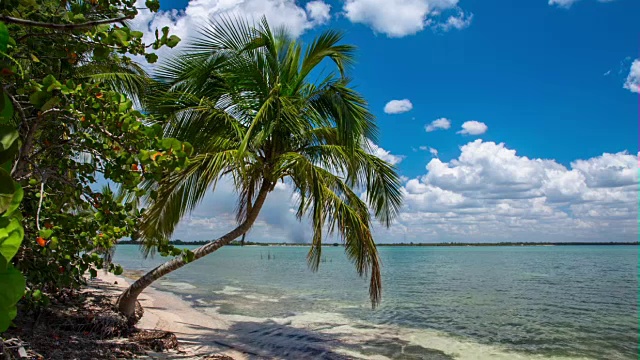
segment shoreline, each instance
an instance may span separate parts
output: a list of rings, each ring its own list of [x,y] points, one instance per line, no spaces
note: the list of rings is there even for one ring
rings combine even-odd
[[[557,246],[563,247],[566,246],[572,247],[573,246],[640,246],[640,242],[511,242],[489,243],[458,243],[454,242],[450,243],[403,243],[377,243],[376,246],[381,247],[478,247],[534,247]],[[229,244],[225,246],[238,247],[310,247],[312,244],[304,243],[253,243],[242,245],[235,243]],[[168,242],[175,246],[199,246],[207,244],[210,241],[197,241],[193,242],[175,241]],[[134,245],[139,246],[139,243],[130,241],[122,241],[117,245]],[[343,244],[331,243],[325,243],[323,247],[343,247]]]
[[[170,291],[149,287],[140,295],[139,300],[144,309],[143,317],[135,326],[141,329],[172,331],[178,338],[179,349],[161,353],[149,353],[152,359],[206,359],[214,354],[228,356],[236,360],[255,359],[283,359],[318,358],[342,360],[351,359],[387,360],[395,358],[399,355],[414,359],[424,358],[441,360],[468,359],[480,360],[485,359],[588,359],[581,357],[552,357],[510,351],[501,347],[450,336],[434,330],[418,329],[375,324],[346,318],[339,313],[298,313],[280,318],[259,318],[243,315],[220,314],[217,307],[188,299]],[[101,272],[97,278],[90,281],[90,285],[109,284],[110,291],[114,293],[125,288],[131,280],[121,276]]]
[[[236,360],[243,360],[247,359],[244,353],[233,346],[219,341],[206,341],[208,335],[228,330],[231,324],[221,317],[217,317],[197,310],[187,301],[176,294],[153,287],[149,287],[137,298],[144,309],[144,315],[136,325],[138,329],[171,331],[175,334],[179,343],[178,351],[173,350],[161,353],[150,353],[151,358],[162,359],[200,359],[204,356],[209,356],[213,354],[229,356]],[[100,272],[97,278],[88,281],[89,286],[106,288],[105,290],[114,294],[125,289],[130,284],[131,280],[122,276],[117,276],[110,273]]]

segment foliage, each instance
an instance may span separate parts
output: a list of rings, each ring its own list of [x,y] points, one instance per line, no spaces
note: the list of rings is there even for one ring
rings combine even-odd
[[[23,196],[22,187],[12,179],[9,172],[12,164],[11,159],[16,155],[19,145],[18,134],[15,127],[8,123],[14,112],[13,106],[6,94],[0,92],[0,199],[0,288],[4,290],[0,294],[0,332],[6,330],[17,313],[16,304],[24,294],[25,286],[25,277],[10,263],[18,251],[24,236],[24,230],[21,223],[21,213],[17,211]],[[4,24],[0,23],[0,49],[6,49],[9,39],[8,32]]]
[[[141,228],[149,249],[168,248],[166,242],[181,217],[197,205],[209,189],[225,176],[232,178],[239,194],[237,219],[241,224],[255,214],[253,206],[263,191],[271,192],[279,181],[287,181],[298,195],[297,219],[309,216],[313,229],[312,247],[307,257],[313,271],[319,266],[324,232],[335,233],[344,241],[346,252],[360,275],[371,274],[370,295],[374,306],[379,300],[381,291],[380,264],[377,251],[371,232],[371,213],[387,227],[398,212],[402,199],[399,179],[392,165],[371,154],[368,139],[376,140],[377,128],[365,101],[351,86],[346,74],[352,61],[353,46],[340,44],[342,34],[327,30],[305,47],[283,30],[272,32],[265,20],[256,25],[233,19],[224,19],[201,29],[200,37],[187,46],[189,51],[167,61],[159,70],[160,84],[147,98],[146,105],[151,113],[171,119],[166,133],[195,145],[195,155],[187,167],[166,177],[157,185],[158,197],[150,206]],[[321,72],[320,64],[333,64],[329,72]],[[325,76],[314,80],[319,73]]]
[[[149,83],[144,70],[131,59],[133,55],[153,63],[158,57],[148,50],[165,46],[174,47],[180,39],[166,29],[158,30],[155,42],[146,45],[142,40],[142,33],[129,28],[126,23],[138,13],[133,0],[73,0],[59,1],[9,0],[0,3],[0,84],[1,88],[0,161],[5,164],[0,172],[0,208],[4,213],[0,220],[0,239],[1,250],[0,269],[5,269],[0,281],[11,281],[13,291],[5,297],[4,284],[0,282],[0,319],[15,317],[14,303],[24,295],[33,304],[47,304],[47,295],[63,287],[75,287],[82,283],[86,272],[95,277],[99,268],[122,273],[122,268],[109,262],[110,249],[119,239],[135,237],[136,223],[145,209],[139,207],[140,196],[155,196],[138,186],[143,181],[159,181],[167,172],[187,166],[191,147],[188,143],[164,137],[162,127],[157,120],[138,111],[134,106]],[[110,184],[135,195],[129,198],[119,197],[108,187],[101,191],[99,184]],[[158,1],[146,1],[147,8],[157,11]],[[26,277],[26,294],[24,278],[19,285],[17,269]],[[7,322],[0,320],[0,332]],[[24,196],[18,208],[19,194]]]

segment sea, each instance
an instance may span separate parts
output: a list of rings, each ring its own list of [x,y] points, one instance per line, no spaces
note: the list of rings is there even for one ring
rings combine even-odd
[[[227,246],[160,279],[153,286],[180,295],[200,311],[233,319],[233,327],[219,339],[221,346],[241,346],[250,358],[319,359],[638,359],[638,246],[551,246],[379,247],[382,264],[383,293],[381,305],[373,310],[368,297],[368,280],[357,276],[342,247],[325,246],[318,272],[309,271],[306,258],[309,248],[302,246]],[[119,245],[114,258],[130,275],[146,271],[168,259],[159,256],[145,259],[135,245]]]

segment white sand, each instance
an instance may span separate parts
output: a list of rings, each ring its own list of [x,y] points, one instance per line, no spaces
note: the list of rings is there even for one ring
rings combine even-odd
[[[206,314],[195,309],[187,302],[172,293],[161,291],[149,286],[138,298],[144,309],[144,315],[136,326],[141,329],[149,329],[171,331],[177,336],[179,343],[179,351],[159,354],[153,354],[153,358],[170,359],[196,359],[203,355],[222,354],[230,356],[237,360],[241,360],[246,358],[241,351],[231,348],[219,340],[217,335],[230,327],[229,322],[212,314]],[[90,282],[96,284],[103,283],[111,286],[105,287],[110,291],[118,292],[125,289],[129,284],[129,280],[109,273],[101,272],[97,278]]]

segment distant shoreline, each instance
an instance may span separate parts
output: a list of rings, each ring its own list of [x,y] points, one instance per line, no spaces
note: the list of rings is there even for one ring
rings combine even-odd
[[[375,244],[379,247],[472,247],[502,247],[525,246],[607,246],[614,245],[619,246],[623,245],[627,246],[631,245],[638,246],[640,242],[511,242],[489,243],[455,243],[381,243]],[[245,242],[244,246],[271,246],[294,247],[307,247],[311,245],[307,243],[269,243]],[[189,242],[177,240],[169,243],[173,245],[204,245],[210,241],[201,241]],[[120,241],[118,245],[139,245],[139,243],[132,241]],[[323,246],[334,246],[338,247],[343,245],[336,243],[331,244],[323,244]],[[238,242],[234,242],[226,246],[243,246]]]

